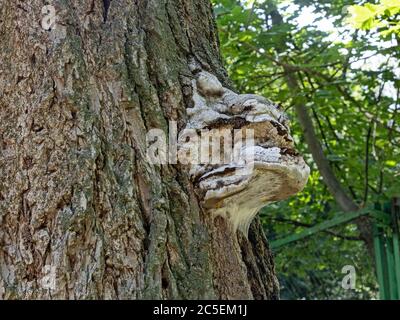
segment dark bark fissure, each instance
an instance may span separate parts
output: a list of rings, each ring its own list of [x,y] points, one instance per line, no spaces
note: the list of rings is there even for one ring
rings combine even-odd
[[[104,23],[108,21],[107,20],[109,10],[111,3],[112,0],[103,0],[104,10],[103,15],[104,19]]]

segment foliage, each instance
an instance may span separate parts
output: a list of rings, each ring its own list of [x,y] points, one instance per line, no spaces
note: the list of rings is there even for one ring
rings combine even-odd
[[[396,33],[381,35],[382,27],[378,22],[378,29],[365,30],[367,25],[362,23],[363,30],[357,30],[347,22],[345,7],[353,6],[355,1],[339,0],[330,1],[293,0],[262,1],[214,0],[215,12],[220,32],[222,51],[226,66],[239,91],[261,94],[282,105],[293,120],[292,126],[297,147],[301,150],[312,169],[311,181],[303,193],[286,201],[267,207],[263,220],[271,240],[302,230],[307,226],[316,224],[332,217],[340,210],[327,190],[308,151],[295,117],[293,106],[298,101],[304,102],[313,118],[323,148],[340,181],[355,201],[362,206],[371,206],[378,202],[384,202],[400,193],[400,156],[399,99],[400,95],[399,40]],[[298,292],[283,289],[283,296],[287,298],[355,298],[376,296],[376,287],[372,265],[353,225],[346,225],[331,231],[336,235],[324,233],[279,250],[276,259],[278,272],[286,288],[297,282]],[[358,278],[357,291],[345,292],[340,286],[342,267],[348,264],[356,266]],[[301,85],[301,91],[296,93],[289,89],[284,70],[288,65]],[[374,15],[374,19],[389,19],[394,11],[387,11]],[[283,18],[279,23],[275,8]],[[387,5],[390,1],[382,1],[382,5]],[[355,9],[358,18],[360,9]],[[324,277],[327,272],[333,277]],[[310,281],[317,276],[318,281]]]
[[[375,4],[367,3],[363,5],[355,5],[350,7],[349,11],[351,15],[349,22],[356,28],[365,30],[369,30],[375,28],[382,29],[382,35],[385,36],[394,33],[400,34],[400,23],[399,19],[400,9],[400,0],[381,0],[380,4]]]

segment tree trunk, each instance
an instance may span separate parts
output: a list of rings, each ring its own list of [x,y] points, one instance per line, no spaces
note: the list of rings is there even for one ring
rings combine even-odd
[[[233,231],[221,216],[216,218],[203,211],[188,175],[179,165],[155,166],[146,161],[146,132],[153,127],[168,130],[168,121],[174,120],[183,128],[187,119],[185,110],[191,99],[190,85],[192,77],[188,62],[194,60],[228,86],[229,81],[221,64],[217,34],[209,0],[54,0],[56,20],[52,25],[53,11],[42,1],[36,0],[27,2],[0,0],[0,299],[222,299],[277,299],[278,287],[271,254],[258,219],[252,223],[248,237]]]

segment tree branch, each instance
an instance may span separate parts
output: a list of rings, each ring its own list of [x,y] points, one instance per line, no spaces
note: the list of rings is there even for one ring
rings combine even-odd
[[[364,201],[362,202],[366,203],[368,198],[369,184],[369,149],[371,134],[372,130],[372,126],[370,125],[368,130],[366,139],[365,156],[365,180]]]
[[[290,224],[296,227],[302,227],[309,228],[314,226],[316,225],[304,223],[296,220],[286,219],[287,218],[273,217],[275,218],[271,218],[271,220],[278,222]],[[359,237],[342,235],[334,231],[328,230],[324,230],[323,232],[336,237],[346,240],[356,241],[360,241],[363,240]]]

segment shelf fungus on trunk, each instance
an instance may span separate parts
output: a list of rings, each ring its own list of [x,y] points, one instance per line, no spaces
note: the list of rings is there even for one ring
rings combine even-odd
[[[205,71],[198,71],[195,78],[192,82],[194,106],[187,109],[188,119],[186,129],[201,133],[200,158],[209,160],[191,164],[190,169],[190,175],[200,196],[203,208],[215,215],[222,215],[230,221],[235,230],[240,229],[246,236],[250,223],[260,209],[269,203],[285,199],[303,189],[308,179],[309,173],[309,168],[295,148],[293,139],[290,134],[288,119],[282,110],[271,102],[263,97],[251,94],[237,94],[223,86],[215,76]],[[190,149],[191,142],[182,138],[181,133],[179,148],[185,150]],[[215,151],[220,158],[214,162]]]

